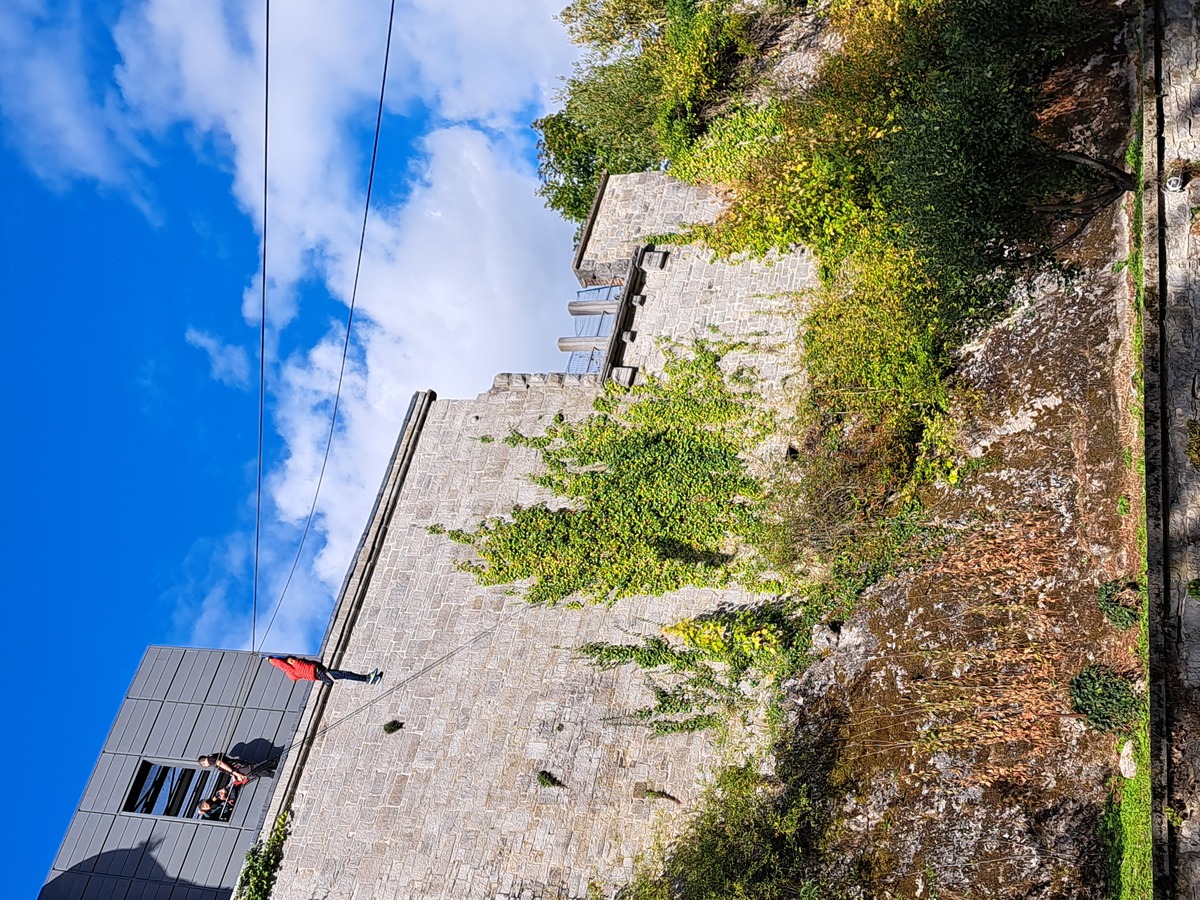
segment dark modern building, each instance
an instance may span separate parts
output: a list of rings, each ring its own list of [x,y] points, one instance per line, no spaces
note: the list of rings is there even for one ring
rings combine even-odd
[[[245,855],[258,836],[275,785],[269,773],[241,788],[228,820],[202,820],[198,808],[201,802],[228,784],[229,776],[196,763],[199,755],[222,751],[253,764],[280,759],[294,740],[310,683],[292,683],[256,653],[150,646],[123,702],[38,900],[229,900]]]

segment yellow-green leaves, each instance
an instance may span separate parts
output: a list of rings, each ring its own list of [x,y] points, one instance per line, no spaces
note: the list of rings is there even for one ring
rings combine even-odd
[[[761,531],[764,494],[761,483],[750,475],[740,454],[758,444],[775,427],[772,414],[761,408],[747,382],[754,378],[747,370],[723,371],[722,360],[736,345],[700,340],[687,349],[668,347],[664,374],[632,388],[611,387],[595,404],[595,413],[576,423],[556,415],[542,436],[510,435],[505,442],[534,449],[542,455],[543,471],[532,478],[560,500],[514,509],[509,517],[486,520],[474,532],[451,531],[450,538],[473,546],[479,559],[465,565],[484,585],[523,584],[522,594],[532,603],[554,604],[575,597],[606,604],[634,595],[658,595],[690,585],[722,586],[734,580],[766,590],[773,585],[760,579],[756,563],[742,551]]]

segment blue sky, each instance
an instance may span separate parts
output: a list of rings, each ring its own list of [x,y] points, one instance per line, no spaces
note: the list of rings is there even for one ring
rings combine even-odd
[[[134,669],[148,643],[241,648],[249,645],[257,406],[262,164],[262,4],[238,0],[5,0],[0,10],[0,280],[7,329],[1,363],[7,439],[3,443],[4,594],[13,618],[6,752],[37,774],[3,824],[10,896],[36,896]],[[445,397],[479,394],[499,371],[561,370],[553,339],[569,330],[571,227],[540,206],[529,120],[544,112],[574,55],[554,17],[560,0],[526,0],[515,7],[486,0],[400,0],[393,40],[387,110],[339,427],[308,547],[266,648],[314,651],[413,391],[429,386]],[[290,0],[272,7],[268,262],[267,442],[261,595],[268,606],[277,598],[313,495],[337,372],[365,189],[388,12],[386,0]]]

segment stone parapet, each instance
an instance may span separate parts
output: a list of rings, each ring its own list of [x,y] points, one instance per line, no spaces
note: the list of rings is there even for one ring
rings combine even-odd
[[[624,276],[631,254],[645,243],[648,236],[681,232],[686,226],[713,221],[724,204],[721,198],[711,191],[690,185],[661,172],[644,172],[624,175],[609,175],[605,186],[602,201],[591,223],[591,229],[576,255],[576,275],[584,286],[618,283]]]

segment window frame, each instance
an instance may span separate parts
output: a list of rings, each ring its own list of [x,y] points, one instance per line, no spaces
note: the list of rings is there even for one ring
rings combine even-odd
[[[121,813],[125,815],[182,821],[202,821],[226,825],[229,820],[201,819],[198,814],[198,804],[223,788],[228,788],[231,782],[230,774],[214,768],[202,767],[195,761],[142,757],[137,765],[121,806]]]

